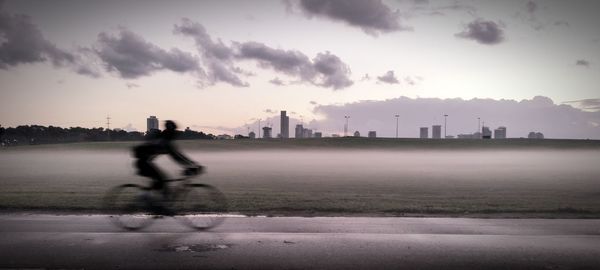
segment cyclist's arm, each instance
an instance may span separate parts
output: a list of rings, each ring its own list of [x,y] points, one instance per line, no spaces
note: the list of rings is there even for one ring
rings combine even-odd
[[[167,148],[167,153],[178,163],[183,166],[194,167],[198,167],[198,164],[197,164],[193,161],[181,153],[174,145],[168,143]]]

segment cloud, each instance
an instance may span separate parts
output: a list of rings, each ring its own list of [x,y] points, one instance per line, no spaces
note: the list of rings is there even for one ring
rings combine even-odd
[[[360,80],[361,81],[369,81],[371,78],[367,72]]]
[[[538,8],[538,6],[536,2],[532,1],[527,1],[526,5],[526,9],[529,14],[533,14]]]
[[[314,16],[327,18],[336,21],[341,21],[352,26],[361,28],[365,33],[376,36],[380,33],[384,33],[405,30],[410,30],[411,28],[404,26],[399,23],[399,19],[400,15],[398,11],[393,11],[380,0],[299,0],[299,7],[309,16]]]
[[[555,104],[550,98],[539,96],[519,101],[511,100],[478,99],[464,100],[459,98],[451,99],[427,98],[414,98],[402,97],[380,101],[362,101],[338,105],[316,105],[313,112],[319,116],[317,121],[311,123],[314,128],[323,131],[327,134],[335,133],[340,134],[343,129],[344,114],[350,116],[350,128],[352,132],[358,129],[362,134],[374,129],[378,135],[385,137],[395,137],[395,122],[394,115],[399,114],[400,127],[399,134],[403,137],[419,137],[419,127],[430,127],[434,125],[443,124],[444,119],[443,115],[448,113],[448,134],[452,135],[472,133],[477,130],[477,116],[492,128],[507,126],[509,137],[526,137],[530,131],[542,131],[547,138],[600,139],[600,126],[596,126],[592,123],[600,123],[600,111],[587,111],[564,104]],[[597,109],[600,104],[600,99],[591,99],[580,102],[588,107]]]
[[[233,60],[234,53],[233,49],[226,45],[218,38],[215,42],[207,32],[205,28],[201,24],[194,22],[187,18],[183,18],[181,23],[174,26],[174,33],[179,34],[193,38],[197,47],[201,54],[205,65],[207,66],[208,73],[207,77],[209,86],[219,82],[224,82],[239,87],[246,87],[250,85],[241,79],[237,74],[245,74],[239,67],[235,67]]]
[[[594,99],[584,99],[580,100],[570,101],[563,102],[563,103],[568,104],[572,104],[576,107],[584,110],[591,111],[600,111],[600,98],[596,98]]]
[[[348,78],[351,72],[348,66],[337,57],[329,52],[320,53],[311,61],[306,55],[301,52],[293,50],[289,50],[275,49],[258,42],[246,42],[244,43],[236,43],[236,57],[240,59],[257,60],[260,68],[269,68],[290,76],[296,77],[302,81],[327,88],[329,87],[335,90],[345,88],[350,86],[354,83]]]
[[[286,84],[281,80],[277,77],[269,81],[272,84],[280,86],[285,86]]]
[[[191,72],[202,73],[197,58],[189,53],[174,48],[169,51],[162,49],[155,45],[148,42],[138,35],[122,27],[116,36],[105,32],[100,33],[94,50],[98,56],[103,62],[107,71],[116,71],[123,78],[136,78],[151,75],[153,72],[161,70],[170,70],[178,73]]]
[[[384,75],[380,76],[377,77],[378,80],[385,83],[392,84],[399,84],[400,82],[397,78],[394,73],[394,71],[390,70],[391,71],[387,71]]]
[[[318,103],[315,101],[310,101],[309,104],[313,105],[317,105]]]
[[[578,61],[577,59],[575,65],[580,66],[587,67],[589,68],[591,64],[589,61],[583,59],[579,59]]]
[[[139,85],[134,83],[128,82],[127,81],[126,86],[128,89],[136,88],[140,87]]]
[[[72,52],[59,48],[44,37],[42,33],[39,29],[31,20],[30,16],[19,14],[9,14],[0,10],[0,69],[7,69],[22,64],[29,64],[49,62],[56,67],[67,67],[82,75],[87,75],[93,77],[98,77],[99,73],[92,67],[87,65],[84,60],[84,55],[78,55],[78,51]]]
[[[465,26],[465,28],[462,32],[455,34],[456,37],[474,40],[481,44],[489,45],[493,45],[501,43],[504,39],[504,33],[502,24],[497,23],[492,21],[488,21],[481,19],[476,19]]]

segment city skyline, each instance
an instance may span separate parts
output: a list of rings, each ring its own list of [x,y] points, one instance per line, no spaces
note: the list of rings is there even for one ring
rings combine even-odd
[[[146,128],[144,119],[151,115],[178,121],[182,125],[217,134],[226,132],[243,134],[261,118],[272,122],[274,135],[280,131],[277,115],[282,109],[288,112],[290,127],[300,122],[324,134],[343,133],[344,115],[351,115],[349,133],[359,130],[362,135],[373,129],[381,137],[395,137],[395,120],[399,120],[399,137],[418,136],[418,127],[444,123],[441,115],[448,114],[448,136],[475,131],[476,118],[486,119],[494,127],[507,126],[515,137],[527,136],[527,131],[540,131],[550,138],[600,139],[599,55],[600,37],[597,1],[513,1],[491,2],[457,1],[326,1],[291,0],[254,2],[240,1],[176,2],[140,2],[20,1],[0,1],[0,75],[2,98],[0,102],[0,124],[5,127],[33,124],[63,126],[104,127],[107,115],[111,117],[111,127],[142,131]],[[456,106],[467,106],[470,111],[457,111]],[[411,107],[409,111],[392,104]],[[424,113],[418,104],[429,107]]]

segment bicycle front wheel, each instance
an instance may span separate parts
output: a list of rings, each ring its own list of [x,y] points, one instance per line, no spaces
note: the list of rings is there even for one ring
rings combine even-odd
[[[227,208],[227,202],[224,194],[215,187],[205,184],[189,184],[177,199],[175,203],[175,212],[177,213],[175,217],[185,225],[197,230],[204,230],[212,228],[219,225],[224,221]]]
[[[151,207],[151,202],[149,202],[148,191],[144,188],[138,185],[132,184],[125,184],[113,188],[107,192],[104,198],[104,209],[110,213],[110,219],[115,225],[128,230],[137,230],[146,227],[152,223],[154,215],[152,214]]]

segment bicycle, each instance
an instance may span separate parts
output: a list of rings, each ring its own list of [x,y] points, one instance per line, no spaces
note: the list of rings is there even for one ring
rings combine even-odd
[[[127,230],[137,230],[147,227],[157,218],[164,216],[171,216],[190,228],[197,230],[206,230],[219,225],[224,221],[227,208],[227,202],[223,193],[216,188],[207,184],[191,183],[191,178],[198,174],[184,174],[184,178],[166,180],[165,187],[169,189],[165,195],[159,190],[154,190],[150,187],[134,184],[123,184],[110,189],[104,197],[104,209],[111,213],[110,218],[114,224]],[[169,187],[172,182],[177,184]]]

